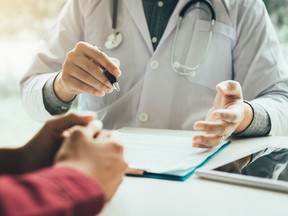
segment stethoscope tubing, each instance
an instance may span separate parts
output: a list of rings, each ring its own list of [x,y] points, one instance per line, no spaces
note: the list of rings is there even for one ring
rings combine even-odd
[[[172,67],[173,71],[180,75],[193,75],[199,67],[203,62],[206,56],[210,46],[213,34],[213,31],[216,19],[216,13],[214,8],[212,4],[209,0],[192,0],[187,3],[184,6],[181,10],[179,14],[179,18],[177,22],[175,34],[172,43],[170,62]],[[186,13],[191,7],[198,3],[203,3],[209,8],[209,12],[207,10],[200,7],[195,7],[203,10],[207,13],[210,13],[211,24],[208,41],[204,53],[199,62],[199,63],[194,66],[190,67],[181,64],[177,61],[174,61],[174,56],[177,38],[178,38],[178,34],[180,29],[181,23]],[[118,0],[112,0],[113,7],[112,10],[112,34],[109,35],[105,45],[107,49],[113,49],[117,47],[121,44],[123,37],[121,33],[117,31],[117,27],[118,5]]]
[[[180,75],[186,75],[195,76],[196,71],[200,66],[203,62],[208,52],[212,39],[214,27],[216,19],[216,15],[215,10],[212,4],[207,0],[191,0],[183,7],[179,14],[179,17],[177,22],[175,34],[172,44],[171,50],[170,63],[174,72]],[[195,65],[191,67],[186,66],[177,61],[174,61],[174,56],[177,38],[178,38],[178,34],[180,29],[181,23],[186,13],[189,9],[192,6],[198,3],[204,3],[208,8],[209,8],[211,16],[211,24],[209,33],[209,37],[207,43],[204,53],[201,58],[198,64]],[[207,13],[208,13],[204,8],[203,10]],[[197,7],[197,8],[202,9],[201,7]]]
[[[215,10],[213,6],[210,1],[206,0],[192,0],[188,2],[182,9],[179,14],[180,15],[178,16],[183,18],[190,7],[197,3],[202,3],[206,4],[206,7],[207,5],[209,9],[211,14],[211,20],[217,21],[216,20],[216,15]]]
[[[113,4],[112,15],[112,28],[115,32],[116,31],[117,25],[118,9],[118,0],[113,0]]]

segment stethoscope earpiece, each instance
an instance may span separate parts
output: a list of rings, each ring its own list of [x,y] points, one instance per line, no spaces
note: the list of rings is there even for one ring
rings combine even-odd
[[[113,33],[109,35],[106,42],[105,41],[105,46],[106,48],[111,50],[112,49],[113,49],[119,46],[121,43],[123,39],[123,37],[121,33],[119,32],[115,32],[117,33]]]

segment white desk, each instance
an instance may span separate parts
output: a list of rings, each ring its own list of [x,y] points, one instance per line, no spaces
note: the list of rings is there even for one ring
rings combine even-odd
[[[184,216],[188,215],[199,216],[205,215],[238,216],[269,216],[273,215],[282,216],[288,216],[288,194],[253,188],[205,180],[199,178],[194,175],[184,182],[173,181],[134,177],[126,177],[113,198],[104,208],[100,215],[103,216]],[[274,145],[288,146],[288,137],[265,137],[263,138],[253,138],[249,139],[233,140],[232,144],[211,160],[207,165],[213,167],[225,163],[235,157],[241,157],[248,152],[255,151],[263,146]],[[191,136],[191,132],[183,132],[182,135],[187,136]],[[143,131],[135,129],[136,132]]]

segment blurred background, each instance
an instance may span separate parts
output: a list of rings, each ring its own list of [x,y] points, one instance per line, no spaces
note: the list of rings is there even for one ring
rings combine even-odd
[[[12,147],[17,147],[27,142],[31,137],[41,127],[42,123],[35,122],[26,114],[22,107],[20,96],[19,80],[25,72],[37,47],[39,41],[51,27],[55,21],[66,0],[0,0],[0,81],[0,136],[1,140],[0,144],[6,145],[8,144]],[[264,1],[280,40],[284,56],[288,60],[288,0],[264,0]]]
[[[0,138],[1,140],[0,145],[9,145],[15,147],[23,145],[38,131],[42,124],[34,121],[27,115],[22,106],[20,98],[20,90],[19,83],[20,79],[25,72],[35,52],[39,41],[53,25],[58,15],[66,0],[0,0],[0,74]]]

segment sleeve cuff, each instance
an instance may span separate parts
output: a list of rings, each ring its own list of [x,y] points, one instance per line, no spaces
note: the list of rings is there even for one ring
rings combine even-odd
[[[43,90],[43,101],[46,109],[51,115],[55,115],[62,114],[68,112],[71,107],[72,103],[73,102],[75,98],[71,101],[69,102],[65,102],[60,99],[56,94],[54,90],[54,82],[59,73],[55,74],[57,75],[51,77],[45,84]]]
[[[102,209],[105,203],[105,197],[102,187],[89,177],[71,168],[53,166],[26,174],[17,176],[1,176],[0,181],[0,215],[64,215],[79,215],[92,216],[98,214]],[[5,184],[5,188],[1,186]]]
[[[71,208],[72,208],[75,215],[94,215],[99,213],[103,207],[105,202],[104,193],[102,187],[89,177],[71,168],[67,168],[54,166],[39,172],[39,176],[44,182],[46,181],[47,185],[51,183],[51,189],[54,188],[54,192],[61,194],[64,200],[66,200],[66,204],[70,203]]]
[[[233,136],[239,137],[264,136],[268,135],[271,129],[271,122],[270,117],[266,110],[260,105],[256,103],[244,101],[244,103],[248,104],[252,109],[253,111],[253,117],[252,121],[248,127],[242,132],[238,134],[236,134]]]

